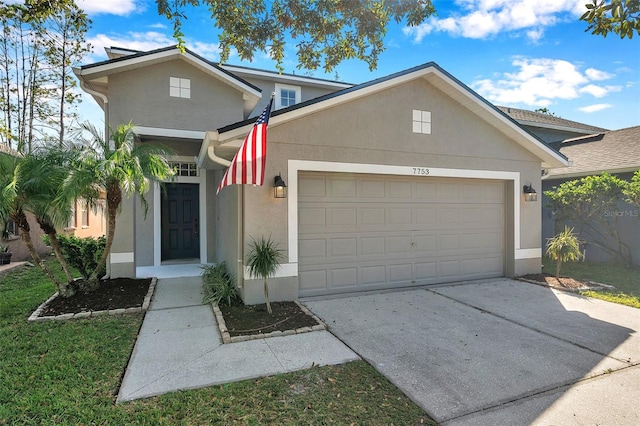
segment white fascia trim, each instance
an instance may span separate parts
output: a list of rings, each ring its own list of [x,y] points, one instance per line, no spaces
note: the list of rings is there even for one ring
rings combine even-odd
[[[583,177],[596,174],[600,174],[605,172],[610,174],[614,174],[627,173],[634,172],[640,169],[640,163],[638,166],[615,169],[585,170],[571,173],[567,173],[549,174],[542,177],[542,180],[549,180],[570,178]]]
[[[427,165],[405,166],[382,165],[378,164],[346,163],[300,160],[288,160],[288,175],[289,185],[287,203],[288,201],[288,244],[289,262],[298,264],[298,174],[302,171],[335,172],[407,176],[418,177],[415,169],[429,169],[429,175],[424,177],[450,177],[476,179],[487,179],[513,181],[513,198],[514,248],[517,253],[520,248],[520,199],[520,173],[516,172],[462,169],[434,168]]]
[[[516,260],[527,259],[541,259],[542,255],[542,248],[532,248],[530,249],[516,249],[515,252],[515,258]]]
[[[188,52],[182,54],[177,48],[136,57],[128,58],[117,61],[79,70],[80,74],[89,78],[93,74],[98,74],[144,64],[148,62],[155,62],[172,57],[180,58],[192,63],[200,68],[204,71],[229,84],[242,92],[247,97],[257,100],[262,97],[261,92],[237,80],[201,59],[194,56]]]
[[[111,264],[132,263],[134,262],[134,253],[132,252],[123,252],[121,253],[110,253],[109,257],[110,261]]]
[[[275,274],[269,277],[277,278],[292,277],[298,277],[298,263],[284,263],[280,264]],[[249,272],[249,268],[246,266],[244,266],[244,279],[247,280],[252,279],[256,279]]]
[[[207,132],[201,131],[184,130],[178,129],[160,128],[140,126],[134,126],[133,130],[137,135],[144,136],[167,137],[174,138],[191,139],[202,140]]]
[[[318,86],[331,87],[341,89],[352,87],[354,84],[331,81],[321,80],[310,77],[286,75],[279,74],[272,72],[260,70],[255,70],[229,65],[220,65],[220,67],[235,74],[246,74],[258,77],[263,77],[274,80],[283,80]]]

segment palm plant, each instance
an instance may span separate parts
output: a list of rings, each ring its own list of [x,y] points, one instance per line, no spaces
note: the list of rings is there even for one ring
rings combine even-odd
[[[64,297],[70,297],[75,291],[68,281],[64,283],[57,279],[40,257],[35,248],[31,236],[31,227],[27,219],[26,212],[31,212],[35,214],[37,220],[50,220],[49,212],[55,186],[55,179],[60,176],[56,171],[51,169],[51,157],[46,153],[33,153],[21,155],[14,155],[0,152],[0,218],[3,222],[10,219],[19,227],[21,237],[33,260],[56,286],[60,294]]]
[[[278,248],[277,243],[272,240],[271,235],[267,238],[262,236],[258,239],[252,238],[250,249],[247,259],[247,266],[251,277],[258,278],[262,278],[264,282],[264,293],[267,310],[270,315],[272,311],[269,299],[268,278],[275,274],[283,257],[282,250]]]
[[[107,232],[105,249],[95,269],[87,281],[88,289],[95,289],[99,286],[98,274],[105,266],[114,238],[116,226],[116,218],[120,210],[124,196],[139,195],[146,215],[148,205],[144,195],[150,189],[153,182],[168,179],[173,176],[174,172],[165,157],[171,153],[165,148],[152,144],[137,144],[132,124],[120,125],[114,130],[110,129],[110,137],[107,141],[93,125],[86,123],[82,126],[91,136],[88,149],[82,150],[65,185],[67,189],[65,194],[74,198],[82,198],[91,204],[96,202],[101,190],[106,194],[107,216]]]
[[[551,259],[556,261],[556,278],[559,279],[561,266],[563,262],[579,260],[582,254],[580,250],[579,241],[577,237],[573,233],[573,228],[565,226],[564,231],[551,238],[548,239],[546,247],[546,253]]]

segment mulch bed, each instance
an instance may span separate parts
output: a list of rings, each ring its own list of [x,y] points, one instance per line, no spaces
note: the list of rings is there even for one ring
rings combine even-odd
[[[267,312],[265,304],[253,305],[222,306],[220,309],[223,315],[226,326],[231,337],[265,334],[275,331],[284,331],[298,329],[304,327],[312,327],[319,324],[316,320],[305,312],[294,302],[273,302],[271,305],[273,313],[271,315]]]
[[[530,274],[522,276],[523,279],[536,282],[555,288],[573,291],[595,289],[602,289],[601,285],[587,281],[583,281],[568,277],[564,277],[556,278],[554,274],[542,273],[540,274]]]
[[[117,279],[101,280],[99,289],[92,292],[77,292],[74,296],[67,298],[57,297],[47,304],[41,312],[41,316],[55,316],[64,314],[97,311],[111,310],[123,308],[128,308],[141,307],[147,294],[152,279],[140,279],[118,278]]]

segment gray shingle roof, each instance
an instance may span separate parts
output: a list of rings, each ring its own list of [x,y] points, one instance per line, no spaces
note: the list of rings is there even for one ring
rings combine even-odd
[[[608,129],[597,127],[547,114],[528,110],[502,106],[498,106],[498,108],[515,120],[522,124],[538,124],[542,127],[549,126],[555,126],[580,130],[591,133],[597,133],[606,132]]]
[[[583,176],[605,172],[622,172],[640,169],[640,126],[636,126],[618,130],[605,132],[583,137],[574,138],[563,141],[559,148],[560,152],[570,159],[571,165],[567,167],[551,169],[546,179],[553,178]]]

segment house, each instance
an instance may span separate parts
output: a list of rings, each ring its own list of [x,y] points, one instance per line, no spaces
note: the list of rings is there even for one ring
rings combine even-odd
[[[31,260],[31,255],[25,244],[20,237],[20,230],[13,221],[7,219],[4,223],[0,219],[0,245],[7,247],[12,254],[11,259],[12,262]],[[30,235],[35,249],[40,256],[48,255],[52,249],[44,243],[43,239],[44,233],[38,224],[33,214],[26,212],[27,220],[31,229]],[[22,154],[0,143],[0,152],[16,157]]]
[[[82,86],[105,111],[105,122],[112,127],[132,120],[141,143],[162,143],[177,152],[171,159],[179,174],[163,193],[158,185],[148,194],[149,210],[146,216],[135,197],[124,201],[108,266],[112,277],[135,276],[137,267],[180,262],[208,263],[226,261],[236,274],[245,303],[262,303],[262,283],[247,276],[243,263],[251,238],[269,234],[283,247],[286,260],[270,283],[271,300],[291,300],[298,297],[411,286],[540,272],[541,264],[541,201],[525,201],[524,184],[541,190],[541,170],[568,166],[568,159],[433,62],[358,85],[211,63],[193,52],[167,48],[144,52],[113,48],[107,50],[110,59],[75,69]],[[273,91],[276,105],[269,123],[266,181],[279,176],[288,184],[288,197],[275,199],[273,186],[232,185],[214,194],[222,175]]]
[[[544,192],[566,181],[592,175],[597,175],[606,172],[625,180],[630,180],[634,172],[640,169],[640,126],[636,126],[612,131],[604,131],[593,134],[567,139],[553,145],[571,161],[568,166],[547,170],[542,178],[542,188]],[[621,202],[617,211],[610,213],[616,216],[622,241],[630,247],[634,264],[640,265],[640,211],[635,207],[629,204]],[[587,243],[595,238],[589,234],[580,236],[587,241],[586,259],[591,260],[602,261],[611,260],[610,256],[595,245]],[[551,211],[543,206],[543,241],[553,236],[556,230],[555,222]],[[607,243],[613,244],[613,240]]]

